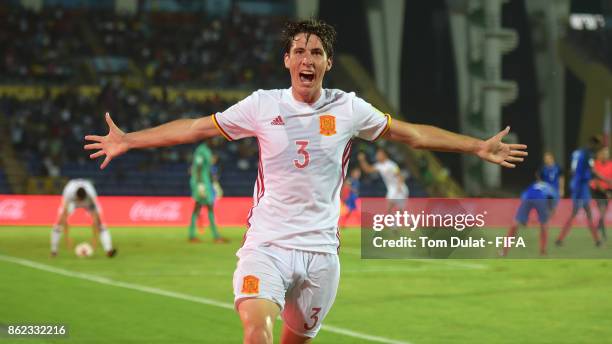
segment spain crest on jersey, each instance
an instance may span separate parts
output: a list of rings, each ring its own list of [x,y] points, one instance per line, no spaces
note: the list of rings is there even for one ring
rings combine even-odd
[[[241,293],[246,294],[258,294],[259,292],[259,280],[260,279],[255,276],[251,275],[246,275],[248,276],[244,276],[243,281]]]
[[[320,123],[320,134],[324,135],[325,136],[331,136],[335,134],[336,134],[336,125],[335,116],[328,114],[326,114],[319,117]]]

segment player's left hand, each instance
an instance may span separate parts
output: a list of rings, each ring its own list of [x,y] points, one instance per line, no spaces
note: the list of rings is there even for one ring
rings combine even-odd
[[[484,160],[509,168],[515,168],[515,163],[522,162],[528,154],[526,150],[527,146],[523,144],[507,144],[502,142],[502,138],[508,134],[510,130],[509,126],[483,143],[476,153],[477,156]]]

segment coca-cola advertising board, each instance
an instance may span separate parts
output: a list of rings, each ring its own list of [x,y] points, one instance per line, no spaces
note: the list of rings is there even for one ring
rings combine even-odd
[[[194,201],[188,197],[151,197],[101,196],[97,198],[101,208],[103,222],[110,226],[183,226],[189,223],[194,205]],[[0,195],[0,225],[50,225],[56,221],[62,196],[52,195]],[[252,198],[245,197],[232,198],[226,197],[216,202],[215,213],[217,222],[223,226],[244,226],[246,222],[246,216],[253,203]],[[77,209],[68,220],[71,225],[88,225],[92,223],[88,213],[82,209]],[[203,211],[202,221],[207,221],[206,211]]]

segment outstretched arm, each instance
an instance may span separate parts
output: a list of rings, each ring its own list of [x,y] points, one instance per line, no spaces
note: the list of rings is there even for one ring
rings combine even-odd
[[[499,133],[485,141],[471,137],[447,131],[434,126],[413,124],[401,121],[395,120],[386,135],[387,138],[405,143],[416,149],[425,149],[437,151],[467,153],[476,155],[482,159],[509,168],[514,168],[516,162],[522,162],[528,154],[525,150],[527,146],[523,144],[508,144],[501,142],[502,138],[508,134],[510,128],[507,127]]]
[[[101,166],[101,169],[105,168],[112,159],[125,153],[130,149],[169,146],[193,142],[220,134],[214,123],[212,116],[203,117],[196,119],[181,119],[169,122],[156,127],[130,133],[125,133],[115,125],[108,113],[105,114],[106,121],[109,127],[109,132],[106,136],[90,135],[85,136],[85,140],[95,142],[84,145],[84,148],[88,150],[99,150],[89,156],[92,160],[101,156],[106,156]]]

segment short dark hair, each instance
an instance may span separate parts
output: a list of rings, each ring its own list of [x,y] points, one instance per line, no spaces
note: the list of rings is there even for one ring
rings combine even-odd
[[[334,46],[336,39],[336,31],[334,27],[321,20],[313,19],[296,22],[287,22],[283,31],[282,39],[285,47],[285,53],[289,53],[295,36],[301,33],[305,33],[309,37],[312,33],[319,37],[322,43],[324,51],[325,51],[328,57],[333,57],[334,53]]]
[[[79,187],[76,192],[77,199],[81,201],[85,199],[87,195],[86,191],[83,187]]]

